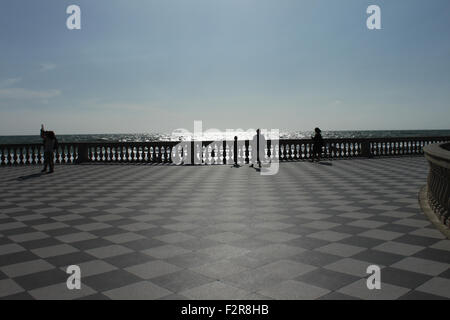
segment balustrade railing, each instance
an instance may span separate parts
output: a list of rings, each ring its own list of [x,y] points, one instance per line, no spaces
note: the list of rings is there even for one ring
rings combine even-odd
[[[123,142],[119,143],[88,143],[79,145],[80,151],[77,158],[77,162],[101,162],[110,163],[114,162],[121,163],[171,163],[172,149],[178,144],[175,142]]]
[[[441,222],[449,227],[450,227],[450,143],[444,143],[440,144],[435,144],[425,147],[425,156],[429,163],[430,168],[427,181],[427,192],[428,202],[431,208],[435,213]]]
[[[7,144],[3,145],[0,145],[0,165],[15,165],[38,164],[43,163],[44,159],[43,144]],[[54,153],[55,163],[62,164],[75,162],[77,157],[78,145],[77,143],[60,143],[58,149]]]
[[[249,140],[237,140],[233,141],[185,141],[147,142],[110,142],[88,143],[60,143],[54,154],[56,164],[67,164],[88,162],[99,163],[143,163],[210,164],[241,164],[256,163],[255,152]],[[344,139],[325,139],[322,150],[321,157],[327,159],[338,159],[364,157],[398,156],[409,155],[422,155],[425,146],[434,143],[450,142],[450,137],[409,137],[403,138]],[[268,140],[259,146],[260,162],[279,161],[297,161],[311,159],[313,155],[313,141],[309,139],[282,139],[278,140]],[[0,165],[17,165],[40,164],[45,160],[42,144],[5,144],[0,146]]]

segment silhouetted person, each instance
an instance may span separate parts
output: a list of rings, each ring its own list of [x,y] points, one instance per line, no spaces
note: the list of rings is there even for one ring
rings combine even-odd
[[[42,171],[42,172],[46,172],[47,168],[48,166],[49,168],[49,173],[52,173],[54,170],[54,150],[58,148],[57,147],[58,143],[54,132],[52,131],[46,131],[44,130],[44,126],[42,124],[41,129],[41,137],[43,138],[44,154],[44,167]]]
[[[324,144],[322,134],[321,136],[321,131],[317,126],[315,129],[315,135],[311,137],[313,140],[313,149],[312,160],[310,161],[314,162],[315,157],[317,157],[317,160],[320,161],[321,154],[322,152],[322,148]]]

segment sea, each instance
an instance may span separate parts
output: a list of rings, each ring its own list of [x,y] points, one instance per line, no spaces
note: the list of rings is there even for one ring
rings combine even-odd
[[[135,133],[113,134],[56,134],[59,142],[142,142],[165,141],[187,141],[200,138],[184,132],[175,132],[173,133]],[[323,130],[322,134],[324,138],[369,138],[416,137],[439,136],[450,136],[450,130],[365,130],[358,130],[352,131],[348,130],[336,131],[329,131]],[[246,131],[239,132],[209,132],[203,133],[202,140],[206,141],[231,140],[236,136],[241,140],[251,139],[255,133]],[[0,136],[0,144],[15,144],[38,143],[42,142],[40,135],[18,135],[16,136]],[[280,139],[306,139],[314,135],[314,131],[280,131],[279,135]]]

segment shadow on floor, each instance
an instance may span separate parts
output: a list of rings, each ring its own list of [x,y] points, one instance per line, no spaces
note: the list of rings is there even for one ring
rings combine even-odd
[[[321,165],[332,166],[332,163],[330,162],[319,162],[317,163]]]
[[[16,180],[21,181],[23,181],[31,179],[37,178],[45,174],[46,173],[38,172],[40,173],[36,173],[25,176],[21,176],[16,179]]]

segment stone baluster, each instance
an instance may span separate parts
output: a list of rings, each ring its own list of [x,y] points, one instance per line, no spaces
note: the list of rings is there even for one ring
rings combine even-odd
[[[1,166],[5,166],[6,164],[5,149],[3,146],[0,146],[0,164]]]
[[[134,149],[135,149],[133,145],[129,144],[127,146],[127,150],[131,151],[129,153],[129,161],[131,162],[135,162],[135,154]]]
[[[126,143],[122,145],[122,150],[123,162],[129,162],[130,160],[130,149],[128,144]]]
[[[13,158],[13,165],[17,165],[18,163],[18,161],[17,148],[15,147],[12,148]]]
[[[161,149],[161,162],[163,163],[167,163],[167,157],[166,153],[167,151],[166,146],[162,145],[160,151]]]
[[[162,161],[162,152],[161,147],[162,146],[158,145],[156,147],[157,156],[156,154],[156,159],[157,163],[161,163]]]
[[[250,144],[249,140],[245,140],[244,147],[245,152],[244,154],[244,158],[245,156],[244,160],[246,164],[249,164],[250,162],[249,153],[250,155],[249,144]]]
[[[11,165],[11,159],[10,148],[8,146],[5,148],[6,152],[6,163],[7,165]]]
[[[94,161],[93,150],[92,151],[92,146],[86,146],[88,151],[88,158],[90,161]]]
[[[222,154],[221,156],[222,160],[222,164],[226,164],[227,151],[226,148],[227,150],[227,145],[226,141],[223,141],[222,146]]]
[[[141,161],[141,146],[138,144],[136,144],[135,147],[135,162],[140,163]]]
[[[142,147],[141,161],[142,163],[146,163],[148,160],[148,146],[147,144],[143,144]]]
[[[116,145],[114,145],[111,149],[112,154],[111,157],[113,162],[119,162],[120,158],[119,160],[118,146]]]
[[[97,145],[96,145],[92,148],[94,148],[94,161],[97,162],[100,160],[99,153],[99,149],[101,148]]]
[[[33,145],[29,148],[31,149],[31,153],[30,155],[31,161],[30,163],[34,165],[35,163],[36,165],[36,155],[35,150],[36,146]]]
[[[152,162],[156,162],[156,146],[153,144],[151,148],[151,156],[152,154],[151,160]]]
[[[36,153],[37,159],[37,164],[43,164],[43,149],[42,145],[38,145],[40,146],[37,146],[36,151],[37,149],[37,155]]]
[[[119,161],[120,163],[120,149],[119,145],[114,145],[113,152],[114,154],[113,161],[118,163]]]
[[[123,144],[120,144],[119,147],[119,154],[120,158],[119,162],[122,163],[126,161],[126,155],[125,148]]]
[[[150,162],[148,163],[152,162],[152,151],[151,144],[147,144],[147,162]]]
[[[137,145],[136,146],[136,161],[139,163],[143,163],[144,161],[144,149],[143,145],[139,144]]]
[[[21,165],[25,164],[24,159],[23,147],[18,147],[18,154],[19,152],[18,159],[18,164]]]
[[[172,163],[172,152],[173,146],[167,146],[166,151],[166,163]]]
[[[104,159],[103,161],[107,163],[110,162],[111,147],[107,145],[104,145],[103,150],[104,148],[104,152],[103,155]]]
[[[103,145],[101,145],[99,146],[98,161],[103,162],[104,160],[104,154],[105,154]]]
[[[56,164],[60,164],[61,162],[60,158],[59,147],[55,149],[54,152],[54,156],[55,160],[54,160]]]
[[[72,158],[74,151],[73,153],[73,148],[74,148],[72,144],[67,144],[67,153],[66,155],[67,159],[67,163],[71,164],[72,162],[73,164],[73,160]]]
[[[66,164],[67,162],[65,148],[66,150],[66,145],[60,145],[61,155],[61,162],[62,164]]]
[[[111,148],[111,146],[107,145],[105,145],[104,148],[104,162],[110,162]]]

